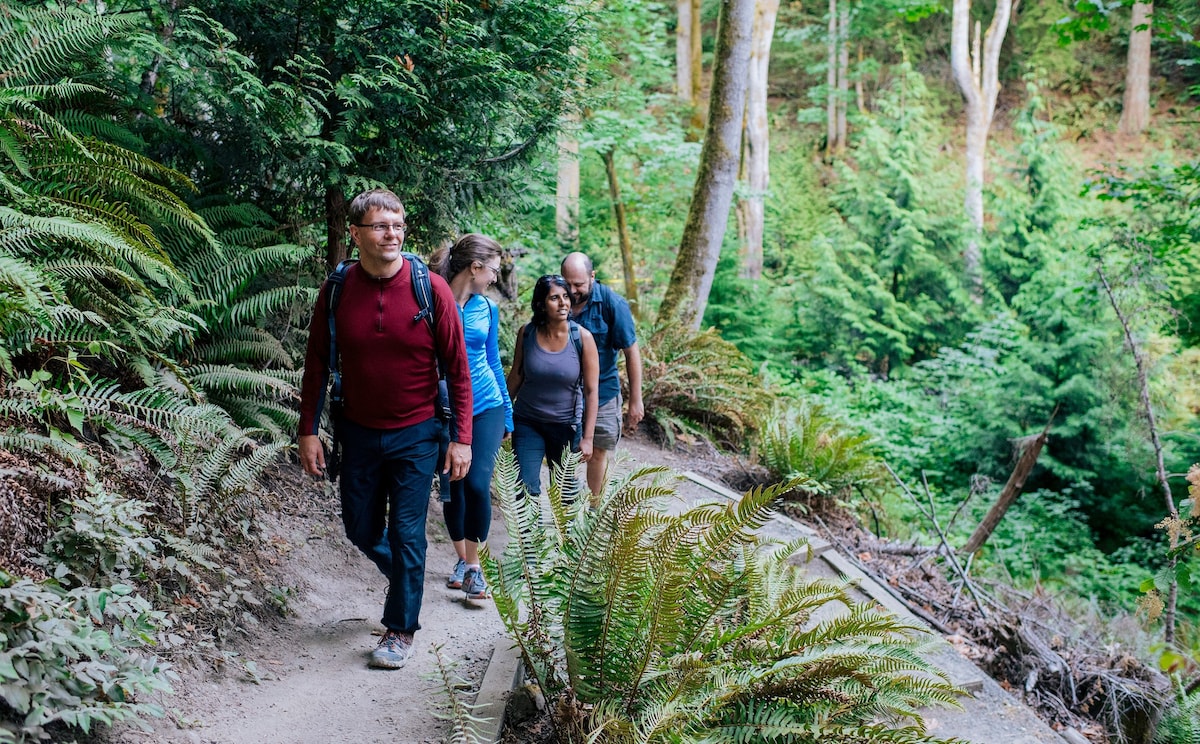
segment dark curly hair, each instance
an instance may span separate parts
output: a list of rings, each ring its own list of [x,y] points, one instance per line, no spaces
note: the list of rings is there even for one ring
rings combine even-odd
[[[534,287],[531,301],[532,321],[535,327],[541,328],[547,324],[548,318],[545,306],[545,302],[553,286],[557,286],[565,290],[568,300],[573,303],[569,286],[564,278],[557,274],[546,274],[539,278]]]

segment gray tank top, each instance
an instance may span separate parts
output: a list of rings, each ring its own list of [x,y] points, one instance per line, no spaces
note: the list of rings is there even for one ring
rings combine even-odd
[[[536,421],[576,424],[581,420],[582,408],[580,357],[574,343],[569,339],[563,350],[556,352],[545,351],[537,342],[535,332],[526,332],[523,344],[523,381],[513,405],[513,416]]]

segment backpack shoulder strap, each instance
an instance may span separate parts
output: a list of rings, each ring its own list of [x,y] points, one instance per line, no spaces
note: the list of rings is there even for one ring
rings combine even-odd
[[[402,256],[408,261],[410,267],[413,289],[419,311],[414,320],[424,318],[433,334],[435,327],[435,323],[433,315],[433,294],[429,268],[419,256],[405,251]]]
[[[574,346],[581,365],[582,365],[583,348],[580,328],[582,327],[574,321],[569,321],[569,336],[571,341]]]
[[[347,259],[340,262],[336,268],[330,272],[326,279],[327,291],[326,299],[327,305],[327,315],[330,343],[328,366],[330,377],[332,382],[331,401],[336,404],[341,402],[342,397],[339,361],[336,338],[336,312],[348,272],[357,261],[353,259]]]

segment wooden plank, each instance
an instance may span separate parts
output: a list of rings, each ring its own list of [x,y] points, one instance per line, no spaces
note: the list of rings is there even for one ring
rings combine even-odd
[[[477,694],[473,714],[485,720],[475,728],[482,742],[498,742],[502,728],[504,714],[509,694],[522,681],[520,656],[518,651],[506,635],[495,646]]]

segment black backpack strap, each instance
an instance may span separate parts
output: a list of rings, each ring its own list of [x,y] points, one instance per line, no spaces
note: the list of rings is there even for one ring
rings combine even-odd
[[[440,355],[434,313],[434,301],[430,271],[426,263],[416,254],[403,251],[402,255],[409,265],[414,295],[419,311],[414,317],[414,320],[425,319],[433,339],[439,386],[436,408],[439,416],[443,421],[448,421],[453,417],[445,374],[446,366]],[[451,434],[456,437],[456,433]]]
[[[333,428],[333,443],[327,461],[327,473],[331,481],[338,477],[340,469],[340,431],[343,397],[339,357],[336,338],[336,312],[348,271],[357,261],[349,259],[340,262],[336,268],[327,276],[326,283],[327,316],[330,344],[327,366],[331,382],[329,403],[330,407],[330,418]]]
[[[414,320],[425,319],[430,328],[431,333],[435,333],[435,323],[433,315],[433,296],[429,268],[419,256],[406,252],[402,256],[409,262],[414,293],[419,310],[418,314],[414,316]]]
[[[331,404],[340,406],[342,399],[342,390],[339,360],[336,337],[336,311],[348,271],[358,261],[351,259],[341,261],[338,265],[328,276],[326,280],[327,288],[327,314],[330,342],[328,365],[329,374],[331,379]]]
[[[579,365],[579,374],[574,389],[573,409],[577,407],[580,395],[582,394],[583,370],[583,348],[581,334],[580,325],[574,321],[569,321],[569,338],[576,351]],[[582,414],[581,416],[580,425],[582,422]]]

